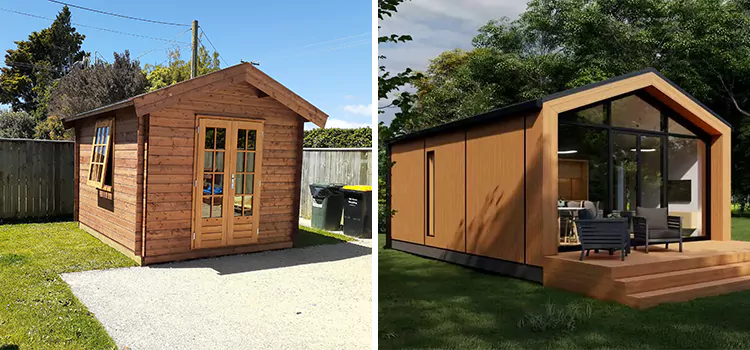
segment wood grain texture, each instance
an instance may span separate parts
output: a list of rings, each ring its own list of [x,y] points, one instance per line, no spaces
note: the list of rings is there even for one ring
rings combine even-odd
[[[425,152],[433,151],[435,163],[434,168],[434,201],[435,205],[434,212],[434,237],[425,236],[425,245],[462,252],[466,252],[466,156],[465,132],[456,132],[428,138],[424,141],[426,145]]]
[[[391,148],[391,161],[395,163],[391,169],[391,207],[395,212],[391,220],[391,235],[393,239],[420,244],[425,244],[425,161],[424,139],[395,144]]]

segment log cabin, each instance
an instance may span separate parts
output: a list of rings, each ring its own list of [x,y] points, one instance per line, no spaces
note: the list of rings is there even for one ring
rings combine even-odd
[[[249,63],[243,63],[89,111],[63,120],[64,127],[75,129],[75,219],[83,229],[141,264],[147,264],[292,247],[298,228],[303,131],[305,121],[323,128],[329,116]]]
[[[636,307],[645,307],[750,288],[750,244],[731,240],[730,193],[731,125],[655,69],[651,68],[505,107],[396,138],[388,144],[387,153],[394,166],[389,170],[387,204],[394,213],[387,222],[386,246],[398,250],[533,281]],[[595,217],[603,219],[614,217],[633,218],[638,208],[657,209],[680,221],[684,251],[677,250],[677,244],[655,247],[648,251],[632,250],[625,260],[602,251],[583,258],[574,214],[588,201]]]

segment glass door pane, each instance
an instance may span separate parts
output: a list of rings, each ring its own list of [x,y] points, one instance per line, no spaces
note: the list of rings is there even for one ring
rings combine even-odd
[[[663,183],[662,168],[662,161],[663,157],[662,150],[662,137],[658,136],[641,136],[640,153],[639,155],[641,159],[640,164],[640,206],[650,208],[658,208],[663,207],[662,202]]]
[[[635,211],[637,204],[637,194],[636,189],[637,181],[637,145],[638,141],[636,135],[623,133],[613,133],[613,196],[613,210],[625,212]]]

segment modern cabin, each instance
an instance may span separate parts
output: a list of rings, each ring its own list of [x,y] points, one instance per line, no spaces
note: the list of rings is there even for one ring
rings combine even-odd
[[[750,288],[750,244],[731,241],[730,194],[731,125],[654,69],[648,69],[513,105],[397,138],[387,145],[392,167],[389,173],[389,206],[394,212],[388,223],[387,246],[398,250],[517,277],[639,307]],[[685,252],[677,252],[677,245],[652,247],[649,254],[634,249],[623,263],[618,255],[598,253],[579,261],[580,245],[573,230],[576,221],[565,220],[571,209],[560,203],[580,203],[586,201],[594,204],[602,217],[631,216],[637,208],[667,208],[669,215],[681,217]]]
[[[327,115],[249,63],[243,63],[87,112],[64,120],[65,127],[75,129],[75,217],[80,227],[141,264],[146,264],[292,247],[298,226],[303,128],[305,121],[325,127]]]

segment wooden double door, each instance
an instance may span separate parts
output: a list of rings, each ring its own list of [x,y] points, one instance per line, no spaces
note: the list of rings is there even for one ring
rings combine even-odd
[[[259,121],[244,121],[220,118],[198,117],[198,137],[196,143],[196,161],[193,204],[194,230],[192,244],[192,249],[209,248],[257,243],[259,234],[259,210],[261,183],[263,123]]]

